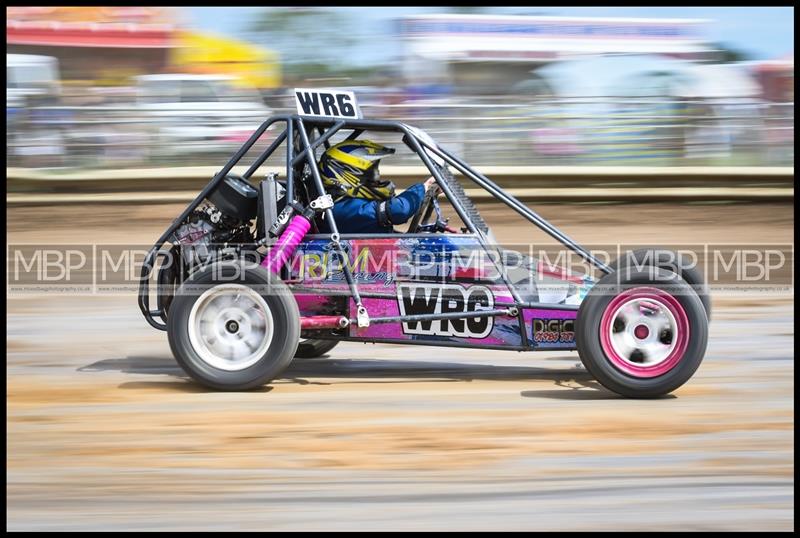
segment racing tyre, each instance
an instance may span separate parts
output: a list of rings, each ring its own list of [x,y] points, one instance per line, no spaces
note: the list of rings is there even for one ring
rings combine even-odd
[[[578,353],[586,369],[606,388],[624,396],[634,398],[653,398],[669,393],[684,384],[694,373],[701,363],[707,346],[708,322],[702,302],[689,284],[675,273],[654,267],[646,267],[639,271],[627,270],[608,274],[594,285],[580,305],[576,321],[576,341]]]
[[[179,289],[172,302],[167,320],[169,343],[176,360],[191,377],[202,384],[213,389],[236,391],[256,388],[274,379],[290,364],[299,342],[300,326],[297,304],[288,287],[271,273],[260,267],[247,267],[237,262],[222,262],[203,269],[192,275]]]
[[[692,287],[699,297],[704,307],[709,322],[711,318],[711,307],[710,292],[702,273],[698,268],[690,263],[684,256],[680,256],[677,252],[656,247],[648,247],[627,252],[608,266],[616,272],[621,267],[641,268],[645,266],[653,266],[676,273]]]
[[[317,358],[322,356],[334,348],[340,342],[334,340],[305,339],[300,342],[295,353],[295,358],[304,359],[308,359]]]

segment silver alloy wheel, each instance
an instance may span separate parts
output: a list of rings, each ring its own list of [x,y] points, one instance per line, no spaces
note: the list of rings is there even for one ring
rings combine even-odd
[[[662,363],[670,356],[676,345],[678,325],[675,317],[667,306],[654,298],[637,298],[623,303],[611,315],[612,322],[609,331],[610,342],[619,357],[627,363],[640,367],[650,367]]]
[[[188,319],[188,332],[191,345],[203,361],[213,367],[228,371],[238,371],[250,367],[263,357],[272,340],[274,324],[271,312],[265,300],[250,287],[238,284],[225,284],[215,286],[202,294],[193,305]]]

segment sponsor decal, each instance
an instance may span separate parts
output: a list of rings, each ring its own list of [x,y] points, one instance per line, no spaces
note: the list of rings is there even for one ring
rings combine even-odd
[[[356,283],[373,284],[383,284],[384,287],[391,287],[394,281],[394,275],[386,272],[371,273],[363,272],[352,272],[353,279]],[[346,282],[346,277],[343,271],[330,272],[326,281],[337,283]]]
[[[354,92],[334,90],[295,89],[295,99],[298,113],[302,115],[324,117],[333,117],[351,119],[357,119],[362,117]]]
[[[532,319],[533,333],[533,339],[536,344],[547,344],[574,343],[575,337],[574,327],[575,319]]]
[[[320,250],[307,250],[298,254],[293,265],[293,273],[298,279],[308,283],[330,282],[335,283],[346,282],[346,277],[338,254],[333,251],[328,245],[323,245]],[[355,282],[371,284],[382,283],[385,287],[389,287],[395,282],[395,273],[385,270],[381,270],[381,267],[392,267],[392,251],[383,251],[381,257],[374,256],[368,247],[363,247],[351,261],[350,254],[351,246],[346,242],[342,242],[342,247],[348,254],[345,258],[345,262],[350,270]]]
[[[494,308],[494,298],[490,290],[484,286],[472,286],[467,288],[456,285],[399,284],[397,288],[399,309],[402,316],[429,314],[440,314],[456,312],[469,313]],[[482,339],[488,336],[493,329],[494,319],[490,317],[475,318],[466,316],[464,318],[454,319],[407,322],[401,323],[404,334],[458,337]]]

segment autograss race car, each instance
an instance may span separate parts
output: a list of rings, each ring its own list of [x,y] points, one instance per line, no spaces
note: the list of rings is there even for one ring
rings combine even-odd
[[[605,387],[626,397],[649,398],[669,393],[684,384],[697,369],[706,351],[710,305],[708,289],[700,272],[674,251],[651,248],[630,251],[608,265],[420,130],[400,122],[363,119],[352,92],[296,90],[298,114],[277,115],[266,120],[159,238],[143,261],[138,304],[149,324],[166,332],[176,360],[191,377],[203,385],[220,390],[245,390],[261,386],[278,377],[294,358],[318,358],[345,341],[530,351],[577,350],[586,369]],[[366,132],[399,138],[421,161],[436,181],[405,232],[374,234],[340,234],[319,171],[317,154],[339,139],[356,140]],[[576,274],[498,245],[490,229],[453,174],[450,167],[558,241],[600,275]],[[269,128],[284,128],[240,177],[231,171]],[[285,177],[268,174],[256,183],[256,172],[280,147],[285,155]],[[464,226],[454,230],[442,216],[439,198],[446,199]],[[151,295],[155,295],[156,309],[151,309]]]

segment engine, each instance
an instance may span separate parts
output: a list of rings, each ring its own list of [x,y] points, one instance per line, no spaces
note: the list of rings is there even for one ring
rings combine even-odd
[[[218,258],[222,249],[237,249],[246,244],[254,242],[250,221],[256,217],[258,193],[246,180],[234,175],[229,175],[209,197],[206,205],[193,211],[176,231],[170,239],[172,243],[179,245],[184,263],[191,268]]]
[[[175,232],[171,239],[172,243],[181,245],[181,251],[184,262],[190,266],[204,264],[215,257],[220,248],[253,242],[249,223],[237,219],[224,214],[211,204],[210,204],[191,213],[180,227]]]

